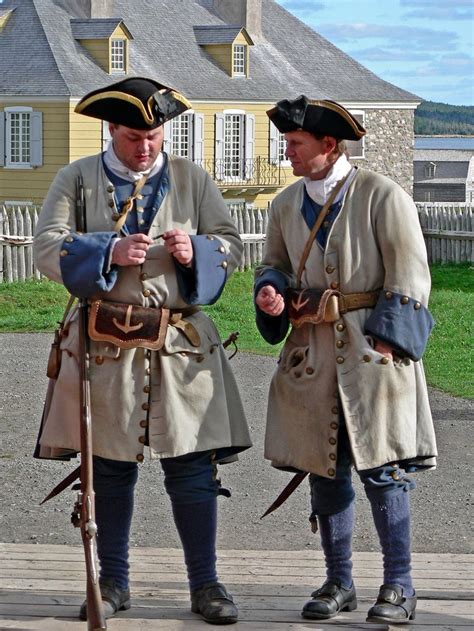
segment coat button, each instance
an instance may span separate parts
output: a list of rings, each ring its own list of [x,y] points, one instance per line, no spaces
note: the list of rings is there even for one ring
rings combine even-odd
[[[221,261],[223,262],[219,265],[224,269],[226,269],[228,266],[228,262],[226,261]]]
[[[112,219],[115,221],[118,221],[119,220],[121,215],[118,213],[113,213],[112,215]]]
[[[139,425],[140,425],[141,428],[146,428],[148,424],[146,420],[141,420]]]
[[[143,392],[145,393],[149,393],[151,390],[150,386],[148,385],[147,385],[143,388]]]
[[[151,376],[151,370],[150,368],[146,368],[145,370],[145,374],[149,376],[150,374]]]
[[[337,430],[339,426],[338,423],[334,422],[331,422],[330,424],[330,428],[336,430]]]
[[[326,265],[326,271],[328,274],[332,274],[335,270],[336,269],[332,266],[328,265],[327,267]]]
[[[114,186],[110,184],[110,185],[107,186],[107,192],[112,193],[114,192]]]
[[[140,280],[142,280],[143,281],[148,279],[148,274],[144,272],[140,274]]]
[[[419,302],[415,302],[414,307],[415,310],[419,310],[421,307],[421,303]]]
[[[144,297],[149,297],[151,295],[151,291],[148,289],[144,289],[142,293]]]
[[[225,253],[225,249],[224,246],[220,246],[218,249],[219,252],[221,253]]]
[[[339,282],[335,281],[331,283],[330,286],[333,289],[338,289],[339,287]]]
[[[370,355],[367,355],[367,354],[363,356],[363,361],[366,362],[370,362],[371,360],[371,359]]]
[[[340,364],[344,363],[344,357],[340,356],[339,355],[336,359],[337,363]]]
[[[337,460],[336,459],[336,454],[334,453],[330,453],[329,455],[329,459],[333,461]]]
[[[63,257],[67,256],[68,255],[68,251],[64,249],[60,251],[60,256]]]
[[[381,359],[381,363],[385,365],[387,365],[389,362],[390,361],[388,357],[384,357]]]
[[[311,367],[307,367],[305,371],[307,373],[305,374],[312,375],[314,373],[314,369]]]
[[[336,345],[337,348],[342,348],[344,345],[344,341],[342,340],[337,340]]]
[[[410,365],[411,361],[410,358],[406,357],[403,360],[404,365]]]
[[[206,239],[207,237],[207,239],[213,241],[211,240],[215,240],[215,237],[211,235],[207,235]]]
[[[146,411],[149,410],[149,404],[147,403],[143,403],[141,407],[143,411],[144,410]]]
[[[339,410],[339,407],[338,406],[334,406],[331,408],[331,412],[334,414],[338,414]]]
[[[337,442],[335,438],[334,437],[330,437],[329,439],[329,443],[332,445],[335,445]]]
[[[204,356],[202,355],[196,355],[195,360],[196,362],[200,363],[204,360]]]
[[[146,437],[144,436],[140,436],[139,439],[138,439],[141,444],[145,444],[146,440]]]
[[[115,204],[113,200],[109,200],[108,205],[110,208],[114,208],[115,206]]]
[[[345,329],[345,325],[343,323],[339,323],[336,325],[336,329],[340,332],[344,331]]]
[[[137,454],[136,459],[139,462],[143,462],[144,460],[144,455],[142,454]]]
[[[74,240],[75,239],[71,236],[69,236],[65,238],[65,242],[70,243],[72,243]]]
[[[408,304],[409,302],[409,298],[407,296],[403,296],[400,300],[401,304]]]
[[[99,355],[95,359],[96,364],[101,365],[104,363],[104,357]]]
[[[333,468],[329,468],[327,471],[328,475],[332,477],[334,477],[336,472],[335,471]]]
[[[389,291],[387,291],[386,293],[385,291],[385,296],[388,300],[392,299],[393,295],[393,293]]]

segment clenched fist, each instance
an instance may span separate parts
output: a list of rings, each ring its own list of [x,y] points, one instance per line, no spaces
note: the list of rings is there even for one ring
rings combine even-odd
[[[275,316],[279,316],[283,311],[285,307],[285,302],[283,296],[275,290],[274,286],[268,285],[264,285],[259,291],[256,297],[255,301],[260,310],[268,315]]]

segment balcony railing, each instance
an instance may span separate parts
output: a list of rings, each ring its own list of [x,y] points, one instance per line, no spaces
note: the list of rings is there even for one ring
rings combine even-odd
[[[278,188],[286,183],[285,172],[278,163],[272,163],[268,159],[261,157],[237,161],[224,159],[219,160],[209,159],[196,162],[211,175],[220,188],[243,187]]]

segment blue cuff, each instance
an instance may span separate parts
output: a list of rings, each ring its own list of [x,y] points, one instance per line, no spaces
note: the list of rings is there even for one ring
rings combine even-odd
[[[434,321],[429,311],[417,300],[394,292],[383,290],[373,311],[365,325],[365,332],[386,343],[392,347],[398,355],[417,361],[423,356],[429,336],[434,325]]]
[[[61,273],[64,285],[72,295],[81,298],[86,298],[101,292],[107,292],[111,290],[117,279],[117,269],[113,267],[108,271],[110,249],[112,241],[117,237],[117,232],[95,232],[80,235],[76,233],[72,233],[63,240],[60,262]]]
[[[256,324],[259,331],[263,338],[270,344],[276,344],[282,341],[288,332],[289,324],[288,316],[286,307],[280,316],[271,316],[264,313],[255,303],[256,315]],[[288,287],[288,282],[286,276],[276,269],[267,269],[260,274],[255,282],[254,289],[254,299],[262,287],[266,285],[272,285],[278,293],[285,295],[286,288]]]
[[[215,303],[223,291],[227,277],[227,270],[228,264],[226,251],[220,240],[211,235],[192,235],[191,239],[193,250],[193,268],[186,268],[175,261],[175,265],[177,276],[178,287],[183,300],[190,305],[209,305]]]

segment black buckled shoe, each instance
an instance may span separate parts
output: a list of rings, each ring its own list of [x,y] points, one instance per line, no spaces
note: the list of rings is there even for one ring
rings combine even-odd
[[[104,615],[106,619],[113,617],[119,610],[125,610],[130,609],[130,593],[129,589],[123,590],[119,589],[116,585],[114,579],[105,579],[100,582],[100,590],[102,598]],[[87,620],[87,600],[85,600],[82,605],[80,610],[79,617],[82,620]]]
[[[238,616],[238,611],[231,596],[227,591],[224,585],[217,582],[215,583],[207,584],[191,593],[191,611],[201,615],[205,621],[211,624],[232,624],[237,622]]]
[[[369,611],[366,622],[375,622],[404,623],[415,619],[415,611],[417,600],[416,594],[410,598],[403,597],[403,589],[400,585],[383,584],[380,588],[376,602]]]
[[[357,605],[356,593],[354,583],[349,589],[345,589],[338,580],[327,580],[320,589],[316,590],[311,594],[312,600],[308,601],[304,606],[301,614],[304,618],[311,619],[328,619],[333,617],[342,611],[352,611],[356,609]]]

